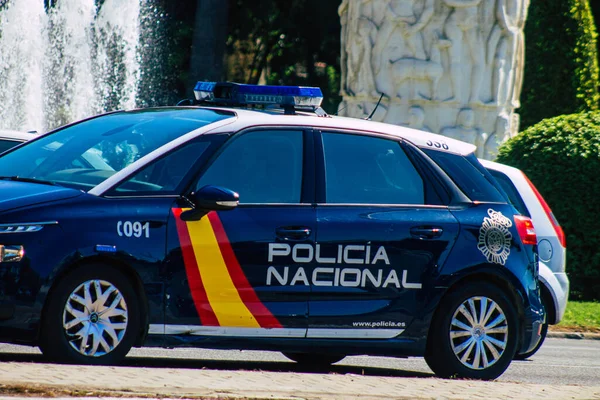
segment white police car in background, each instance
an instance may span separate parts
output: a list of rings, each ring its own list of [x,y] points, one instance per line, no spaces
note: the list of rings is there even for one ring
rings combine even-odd
[[[24,142],[33,139],[36,135],[29,133],[11,130],[0,129],[0,154],[7,150]]]
[[[562,229],[545,200],[534,185],[522,171],[516,168],[487,160],[479,160],[486,167],[502,187],[515,207],[523,214],[532,218],[538,238],[539,268],[539,278],[541,282],[542,300],[546,309],[546,321],[543,326],[542,339],[533,350],[516,356],[517,359],[524,359],[531,356],[537,352],[541,346],[547,333],[548,324],[558,324],[564,315],[568,299],[569,287],[569,279],[565,272],[566,262],[566,238]]]

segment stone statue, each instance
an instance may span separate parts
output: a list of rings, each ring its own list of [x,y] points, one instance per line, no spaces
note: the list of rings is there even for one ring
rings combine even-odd
[[[341,30],[341,46],[340,59],[341,81],[342,82],[341,86],[340,95],[347,95],[346,89],[347,79],[347,56],[348,52],[347,45],[349,39],[347,30],[348,20],[348,12],[349,0],[342,0],[342,1],[338,8],[338,13],[340,18]]]
[[[382,45],[382,56],[375,59],[379,68],[391,68],[384,75],[391,83],[392,88],[391,95],[408,99],[417,96],[427,99],[431,99],[435,96],[437,85],[443,73],[438,41],[429,55],[427,53],[423,30],[429,23],[434,13],[434,0],[391,0],[388,4],[390,23],[382,32],[386,35],[400,33],[394,36],[394,40],[387,39]],[[417,82],[426,82],[429,88],[425,93],[416,89]],[[416,9],[417,3],[422,3],[422,10],[418,13]]]
[[[349,89],[349,93],[358,96],[364,95],[377,96],[373,71],[371,64],[371,56],[373,45],[371,37],[372,33],[375,29],[374,23],[362,16],[358,21],[356,28],[357,30],[353,36],[355,50],[349,55],[347,68],[348,80],[346,87]]]
[[[480,140],[476,144],[478,148],[477,151],[477,156],[483,158],[491,159],[496,157],[500,145],[511,138],[510,127],[510,119],[508,115],[503,114],[497,117],[494,131],[490,134],[481,134]]]
[[[520,108],[520,98],[523,82],[525,58],[525,42],[524,31],[530,0],[519,0],[515,8],[517,14],[512,32],[514,35],[514,49],[513,68],[515,76],[512,88],[513,87],[511,101],[513,108]]]
[[[429,132],[433,132],[425,123],[425,113],[423,109],[419,106],[411,106],[408,111],[409,117],[408,126],[411,128]]]
[[[415,14],[415,6],[417,2],[423,2],[418,0],[392,0],[389,6],[398,24],[398,28],[400,29],[405,47],[405,57],[412,57],[418,59],[426,59],[425,48],[423,38],[421,32],[431,19],[434,13],[434,0],[425,0],[423,9],[420,15]]]
[[[448,41],[439,40],[433,45],[430,59],[421,59],[406,57],[391,61],[392,65],[392,76],[396,87],[398,87],[407,80],[425,81],[429,83],[429,92],[425,93],[421,91],[417,93],[411,90],[408,95],[403,96],[398,89],[392,92],[402,98],[412,98],[419,97],[425,99],[432,100],[437,99],[437,90],[439,82],[443,75],[444,71],[441,62],[441,49],[448,47]]]
[[[464,108],[459,112],[455,126],[447,127],[442,130],[441,134],[455,139],[475,144],[479,140],[480,134],[480,130],[475,125],[475,115],[473,110],[469,108]]]
[[[449,99],[463,103],[480,103],[479,91],[483,75],[485,59],[484,45],[478,25],[478,12],[477,7],[482,0],[443,0],[446,5],[453,8],[446,22],[444,33],[451,42],[450,53],[450,71],[452,78],[453,97]],[[465,81],[465,70],[470,82]]]
[[[378,101],[380,94],[385,94],[384,103],[373,119],[440,133],[476,144],[480,156],[493,157],[497,151],[498,144],[518,131],[518,114],[514,112],[518,105],[523,76],[524,50],[523,30],[530,0],[343,0],[338,10],[342,27],[342,93],[344,106],[339,111],[341,115],[365,117]]]
[[[365,10],[370,4],[372,0],[361,0],[358,4],[343,0],[338,9],[341,23],[342,44],[341,59],[342,66],[341,71],[343,85],[341,89],[342,94],[359,95],[363,95],[367,94],[376,96],[374,76],[371,64],[371,55],[373,47],[374,34],[377,28],[369,15],[365,15]]]
[[[496,9],[497,23],[492,30],[488,44],[488,64],[493,63],[494,68],[492,101],[498,105],[502,105],[510,101],[513,107],[518,107],[524,67],[524,40],[523,31],[528,5],[528,0],[498,0]]]

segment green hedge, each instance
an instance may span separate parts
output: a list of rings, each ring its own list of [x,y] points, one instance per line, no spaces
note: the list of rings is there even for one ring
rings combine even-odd
[[[567,270],[571,283],[571,298],[583,300],[600,300],[600,111],[560,116],[547,119],[527,129],[504,144],[499,150],[498,161],[519,168],[525,172],[541,193],[549,204],[564,230],[567,238]]]
[[[525,40],[526,46],[524,80],[521,98],[521,128],[524,129],[546,118],[585,111],[598,109],[600,98],[598,90],[599,76],[596,42],[597,34],[590,6],[588,0],[532,0],[529,9],[529,13],[525,27]]]

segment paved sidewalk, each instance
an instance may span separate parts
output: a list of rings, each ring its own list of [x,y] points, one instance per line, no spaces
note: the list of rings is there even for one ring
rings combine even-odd
[[[130,396],[185,397],[274,399],[326,399],[330,400],[347,399],[510,399],[600,399],[600,385],[595,387],[583,386],[541,385],[499,382],[485,382],[428,378],[378,377],[347,374],[334,374],[246,371],[228,371],[170,368],[98,367],[15,362],[0,363],[0,385],[12,386],[29,385],[36,387],[47,386],[59,389],[93,391],[113,391],[116,397],[121,391]]]

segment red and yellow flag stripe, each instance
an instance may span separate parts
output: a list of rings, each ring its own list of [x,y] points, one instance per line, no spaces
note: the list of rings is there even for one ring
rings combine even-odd
[[[190,290],[199,316],[202,324],[208,326],[244,327],[253,328],[282,328],[281,324],[263,304],[248,281],[234,253],[221,221],[216,212],[211,212],[198,221],[184,221],[179,217],[184,209],[173,208],[175,218]]]

